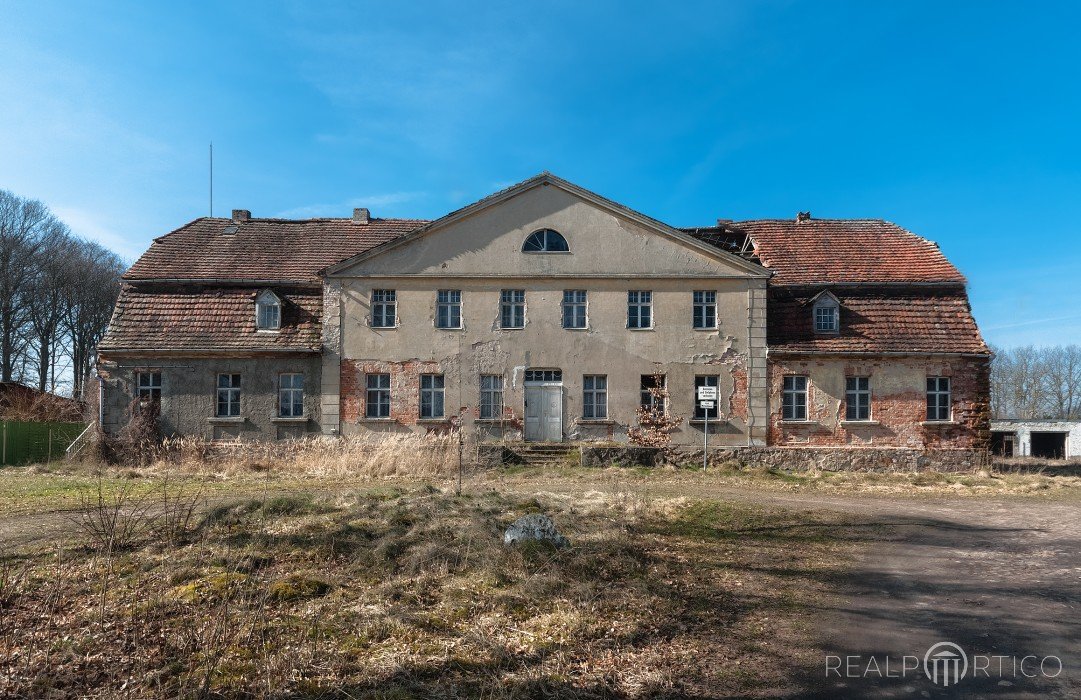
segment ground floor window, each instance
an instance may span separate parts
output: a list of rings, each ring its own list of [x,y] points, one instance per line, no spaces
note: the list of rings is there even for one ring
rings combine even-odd
[[[693,399],[695,408],[694,417],[697,420],[703,420],[708,419],[713,420],[719,418],[718,405],[719,401],[713,401],[713,408],[704,408],[697,398],[699,387],[719,387],[719,375],[697,375],[695,378]]]
[[[445,414],[445,379],[443,374],[425,374],[421,376],[420,403],[420,419],[432,419],[443,418]]]
[[[365,414],[367,418],[390,418],[390,374],[367,374],[366,379],[366,403]]]
[[[501,417],[503,412],[503,393],[504,381],[502,375],[481,375],[480,414],[480,419],[497,419]]]
[[[662,414],[666,412],[665,400],[666,376],[662,374],[650,374],[646,375],[641,375],[640,390],[640,404],[642,408],[653,413],[660,413]]]
[[[870,407],[871,393],[868,377],[847,377],[846,382],[846,421],[870,421]]]
[[[241,374],[223,373],[218,375],[217,388],[216,417],[235,417],[240,416]]]
[[[136,389],[136,394],[139,399],[161,400],[162,380],[161,372],[153,371],[155,372],[137,372]]]
[[[583,419],[607,419],[607,375],[583,375]]]
[[[949,377],[927,377],[927,412],[926,416],[928,421],[949,421],[951,416],[951,390]]]
[[[299,373],[284,373],[279,376],[279,417],[303,417],[304,381],[304,375]]]
[[[808,390],[807,392],[808,381],[806,376],[785,376],[783,380],[782,403],[782,420],[800,421],[807,420]]]

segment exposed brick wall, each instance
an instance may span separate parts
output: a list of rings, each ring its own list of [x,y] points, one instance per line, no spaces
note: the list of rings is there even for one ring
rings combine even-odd
[[[981,358],[888,358],[848,359],[824,357],[774,358],[769,362],[770,414],[769,445],[826,447],[831,446],[871,446],[950,449],[983,449],[988,445],[990,412],[989,361]],[[926,425],[925,379],[930,376],[951,377],[952,424]],[[867,376],[871,378],[871,424],[845,424],[845,376]],[[784,375],[803,375],[809,378],[807,423],[782,422],[782,390]]]
[[[415,425],[419,422],[420,375],[443,373],[443,369],[438,362],[413,360],[402,362],[380,362],[343,359],[341,363],[341,416],[343,422],[353,423],[365,417],[366,391],[366,374],[390,374],[391,386],[391,420],[402,425]],[[456,413],[457,408],[450,403],[448,394],[445,408],[448,418]]]

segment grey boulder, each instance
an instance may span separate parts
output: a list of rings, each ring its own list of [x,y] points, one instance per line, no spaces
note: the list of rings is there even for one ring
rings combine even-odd
[[[519,518],[507,528],[504,534],[504,545],[512,545],[529,540],[550,542],[557,548],[563,548],[571,546],[569,540],[559,532],[551,518],[542,514],[531,514]]]

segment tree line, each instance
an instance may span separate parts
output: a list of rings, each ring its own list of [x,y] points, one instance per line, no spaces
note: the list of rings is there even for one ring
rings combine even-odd
[[[995,356],[991,366],[992,412],[995,418],[1029,418],[1081,419],[1081,346],[1074,344],[1063,346],[1039,347],[1029,345],[1010,349],[994,348]]]
[[[98,244],[78,237],[41,202],[0,189],[0,380],[36,385],[39,390],[55,392],[70,384],[73,396],[81,399],[94,367],[94,350],[106,331],[120,288],[120,278],[127,266],[119,256]]]

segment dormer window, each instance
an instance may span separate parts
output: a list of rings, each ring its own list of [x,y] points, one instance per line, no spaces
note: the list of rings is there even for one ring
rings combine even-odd
[[[265,290],[256,297],[256,324],[257,330],[279,330],[281,326],[281,300],[271,290]]]
[[[565,238],[559,232],[549,229],[542,229],[531,234],[526,240],[522,248],[523,252],[545,253],[564,252],[569,252],[569,247]]]
[[[815,332],[821,334],[835,334],[839,332],[839,302],[831,293],[825,292],[816,299],[813,308],[813,319]]]

